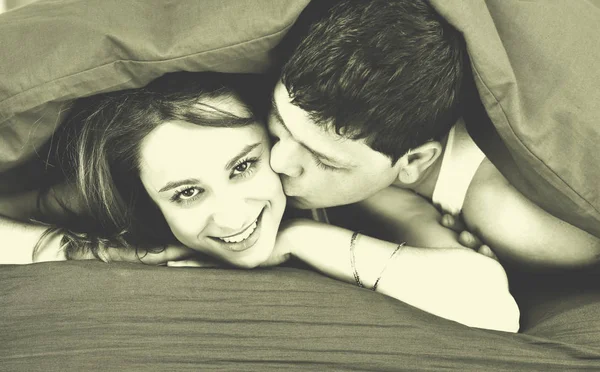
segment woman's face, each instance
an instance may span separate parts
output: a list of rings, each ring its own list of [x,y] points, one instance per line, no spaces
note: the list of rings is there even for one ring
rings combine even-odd
[[[269,166],[270,145],[265,126],[259,123],[235,128],[207,127],[181,121],[165,122],[155,129],[142,141],[140,151],[140,177],[147,192],[160,209],[176,238],[184,245],[240,267],[252,268],[264,262],[271,254],[274,248],[276,236],[285,206],[285,199],[279,177]],[[218,98],[205,103],[240,117],[250,117],[251,113],[235,98]]]

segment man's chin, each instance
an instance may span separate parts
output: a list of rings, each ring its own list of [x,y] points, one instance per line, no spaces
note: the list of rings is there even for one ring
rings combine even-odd
[[[306,199],[301,197],[293,196],[287,196],[287,205],[297,209],[303,210],[316,209],[320,209],[338,206],[341,204],[331,203],[327,203],[311,200]]]
[[[315,208],[312,204],[305,199],[300,197],[293,196],[289,196],[288,195],[287,200],[288,205],[294,208],[301,209],[310,209]]]

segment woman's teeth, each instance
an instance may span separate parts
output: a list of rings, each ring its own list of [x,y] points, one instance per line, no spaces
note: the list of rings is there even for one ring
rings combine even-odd
[[[239,234],[232,236],[224,238],[218,238],[228,243],[237,243],[242,241],[246,239],[253,233],[257,226],[257,221],[255,220],[251,226],[250,226],[245,230]]]

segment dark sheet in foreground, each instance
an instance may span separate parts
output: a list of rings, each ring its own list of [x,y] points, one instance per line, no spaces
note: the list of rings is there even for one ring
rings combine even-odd
[[[545,371],[600,370],[600,347],[578,342],[576,335],[563,334],[562,339],[555,341],[550,338],[557,319],[545,315],[532,334],[513,334],[473,329],[427,314],[388,297],[333,280],[310,271],[294,268],[280,268],[250,271],[218,269],[179,269],[118,263],[106,264],[95,262],[65,262],[17,266],[0,266],[0,369],[4,371],[187,371],[210,370],[355,370],[408,371],[454,369],[464,371]],[[569,322],[579,327],[585,322],[587,332],[600,334],[598,296],[597,290],[592,304],[596,307],[564,314]]]

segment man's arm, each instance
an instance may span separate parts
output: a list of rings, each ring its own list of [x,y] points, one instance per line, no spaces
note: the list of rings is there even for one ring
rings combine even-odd
[[[392,186],[384,189],[367,199],[352,205],[335,208],[330,215],[333,224],[355,230],[362,231],[372,236],[385,240],[396,242],[405,242],[412,246],[432,248],[459,248],[463,247],[457,240],[457,233],[441,225],[439,221],[441,216],[438,210],[427,200],[411,191]]]
[[[480,237],[485,243],[489,244],[500,259],[530,268],[549,269],[564,269],[584,267],[596,264],[600,261],[600,239],[553,216],[530,201],[513,187],[486,158],[479,169],[467,193],[462,213],[468,229]]]
[[[509,291],[507,278],[502,266],[493,260],[467,249],[451,248],[427,249],[405,246],[392,255],[399,245],[360,234],[355,245],[355,267],[365,288],[372,288],[376,280],[380,278],[377,291],[433,314],[474,327],[516,332],[519,326],[519,310]],[[291,254],[329,276],[355,284],[354,269],[351,262],[350,242],[353,231],[308,220],[292,220],[283,226],[277,240],[278,247],[291,250]]]

